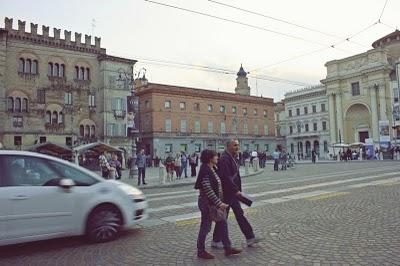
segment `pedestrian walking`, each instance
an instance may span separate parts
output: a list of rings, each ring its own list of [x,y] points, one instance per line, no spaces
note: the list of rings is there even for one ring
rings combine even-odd
[[[167,174],[167,178],[169,181],[173,181],[175,169],[175,166],[174,159],[171,154],[168,154],[168,155],[165,161],[166,168]]]
[[[196,153],[193,153],[189,160],[189,162],[191,169],[191,177],[195,177],[196,175],[196,171],[197,163],[198,159]]]
[[[138,168],[138,186],[142,185],[141,184],[141,180],[143,185],[147,185],[146,181],[145,183],[145,179],[146,161],[147,157],[144,152],[144,149],[141,149],[137,157],[136,163]]]
[[[239,201],[245,197],[242,194],[241,178],[240,174],[238,161],[239,143],[237,139],[232,139],[227,142],[227,149],[221,156],[220,160],[218,162],[218,174],[221,179],[224,195],[224,199],[234,213],[235,217],[240,228],[246,239],[247,245],[251,246],[258,242],[262,239],[255,237],[252,227],[244,215],[244,213]],[[221,241],[222,239],[220,233],[222,225],[224,224],[216,223],[213,236],[212,248],[222,248]],[[227,210],[229,214],[229,207]]]
[[[188,177],[187,174],[188,159],[186,154],[184,153],[186,152],[182,152],[181,157],[181,176],[184,172],[185,176],[186,179]]]
[[[99,165],[102,173],[102,177],[106,179],[108,179],[109,178],[110,170],[111,167],[107,159],[108,156],[108,152],[105,150],[99,157]]]
[[[276,149],[272,154],[272,155],[274,162],[274,171],[278,171],[279,169],[279,163],[280,155],[278,151],[278,149]]]
[[[209,150],[204,150],[201,154],[201,167],[196,181],[195,188],[199,190],[198,206],[201,213],[201,222],[197,240],[197,257],[204,259],[212,259],[215,257],[205,250],[205,242],[207,235],[211,230],[212,220],[211,214],[212,210],[222,212],[223,217],[221,219],[218,223],[219,227],[218,234],[222,242],[222,246],[225,250],[225,256],[239,254],[242,250],[232,248],[228,233],[228,227],[226,219],[227,218],[226,211],[228,209],[228,205],[224,203],[225,199],[222,188],[220,179],[216,171],[216,166],[218,159],[217,152]]]
[[[175,170],[177,179],[180,179],[181,177],[182,172],[180,171],[182,171],[181,166],[182,165],[181,162],[181,154],[179,153],[177,153],[175,159]]]
[[[312,150],[312,163],[316,164],[314,163],[316,163],[316,158],[317,154],[315,150]]]
[[[110,166],[116,170],[111,171],[113,172],[111,178],[114,179],[121,179],[122,174],[121,171],[122,167],[121,163],[118,159],[118,158],[117,154],[113,153],[111,157],[112,158],[110,162]]]

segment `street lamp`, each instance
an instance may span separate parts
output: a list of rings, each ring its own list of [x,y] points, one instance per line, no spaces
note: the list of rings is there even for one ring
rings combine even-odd
[[[119,70],[119,76],[117,80],[119,82],[124,82],[124,85],[131,86],[131,95],[127,97],[127,136],[132,138],[132,145],[131,147],[132,159],[130,167],[129,178],[134,178],[138,177],[138,168],[136,163],[137,157],[137,149],[136,140],[140,135],[138,123],[136,123],[139,112],[139,100],[136,94],[136,89],[138,89],[142,86],[136,87],[135,84],[136,80],[142,80],[144,81],[144,86],[147,86],[147,82],[145,78],[146,69],[144,68],[140,69],[137,74],[137,78],[135,79],[134,69],[132,65],[130,74],[122,70]],[[141,73],[143,73],[141,78],[140,75]]]

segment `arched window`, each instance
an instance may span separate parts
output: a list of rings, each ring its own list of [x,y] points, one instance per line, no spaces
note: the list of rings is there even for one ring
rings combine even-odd
[[[56,63],[55,62],[53,72],[53,76],[54,76],[58,77],[59,75],[59,65],[60,64]]]
[[[28,110],[28,100],[27,98],[23,98],[22,103],[22,109],[21,107],[22,111],[23,112],[27,112]]]
[[[24,73],[31,73],[31,60],[29,59],[28,58],[25,62],[25,66]]]
[[[58,113],[55,111],[54,110],[52,117],[52,124],[58,124]]]
[[[86,80],[90,80],[90,69],[88,68],[86,68],[86,73],[85,78]]]
[[[84,74],[85,70],[84,67],[81,67],[79,73],[79,78],[80,80],[84,80],[85,78],[85,72]]]
[[[59,75],[60,77],[64,77],[65,75],[65,66],[66,65],[62,64],[61,63],[59,71]]]
[[[79,79],[79,67],[77,66],[75,66],[75,78],[78,79]]]
[[[84,126],[82,125],[81,124],[79,129],[81,130],[79,130],[81,138],[82,137],[84,137]]]
[[[50,111],[46,111],[46,123],[49,124],[51,123],[51,112]]]
[[[48,71],[47,75],[50,76],[54,75],[53,74],[53,64],[54,63],[50,62],[48,64]]]
[[[9,112],[13,112],[14,110],[14,99],[12,97],[8,97],[7,100],[7,109]]]
[[[16,98],[15,101],[15,111],[17,112],[21,112],[21,100],[20,98]]]
[[[85,137],[89,137],[90,135],[90,127],[91,126],[87,125],[85,127]]]
[[[58,115],[58,122],[59,124],[63,124],[64,123],[64,119],[63,112],[60,112]]]
[[[37,60],[33,60],[32,65],[31,73],[36,75],[37,73],[38,75],[38,62]]]
[[[18,72],[23,73],[24,73],[25,67],[25,61],[22,57],[21,59],[20,57],[18,67]]]
[[[91,137],[94,138],[95,136],[95,127],[93,124],[91,127]]]

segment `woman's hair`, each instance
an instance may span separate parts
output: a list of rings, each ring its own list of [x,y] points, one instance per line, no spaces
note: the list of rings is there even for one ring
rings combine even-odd
[[[206,150],[208,149],[201,151],[200,161],[204,164],[208,164],[211,160],[213,157],[217,156],[217,153],[213,150]]]

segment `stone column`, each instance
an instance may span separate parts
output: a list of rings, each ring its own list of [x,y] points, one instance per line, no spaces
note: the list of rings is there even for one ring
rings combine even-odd
[[[338,141],[340,141],[339,137],[339,133],[340,131],[341,141],[343,144],[344,140],[343,124],[342,107],[342,97],[341,93],[337,93],[339,94],[336,94],[336,105],[337,123]]]
[[[330,140],[331,144],[337,143],[336,142],[336,138],[335,113],[334,100],[334,96],[331,92],[331,94],[328,94],[328,101],[329,107],[328,105],[329,111],[329,118],[330,136]]]
[[[381,83],[378,88],[379,92],[379,98],[380,112],[379,110],[380,116],[380,120],[387,120],[386,107],[386,102],[385,87],[384,83]]]
[[[370,89],[371,110],[371,123],[372,133],[372,137],[374,141],[378,141],[379,140],[378,125],[378,113],[376,97],[376,87],[378,86],[372,85]]]

